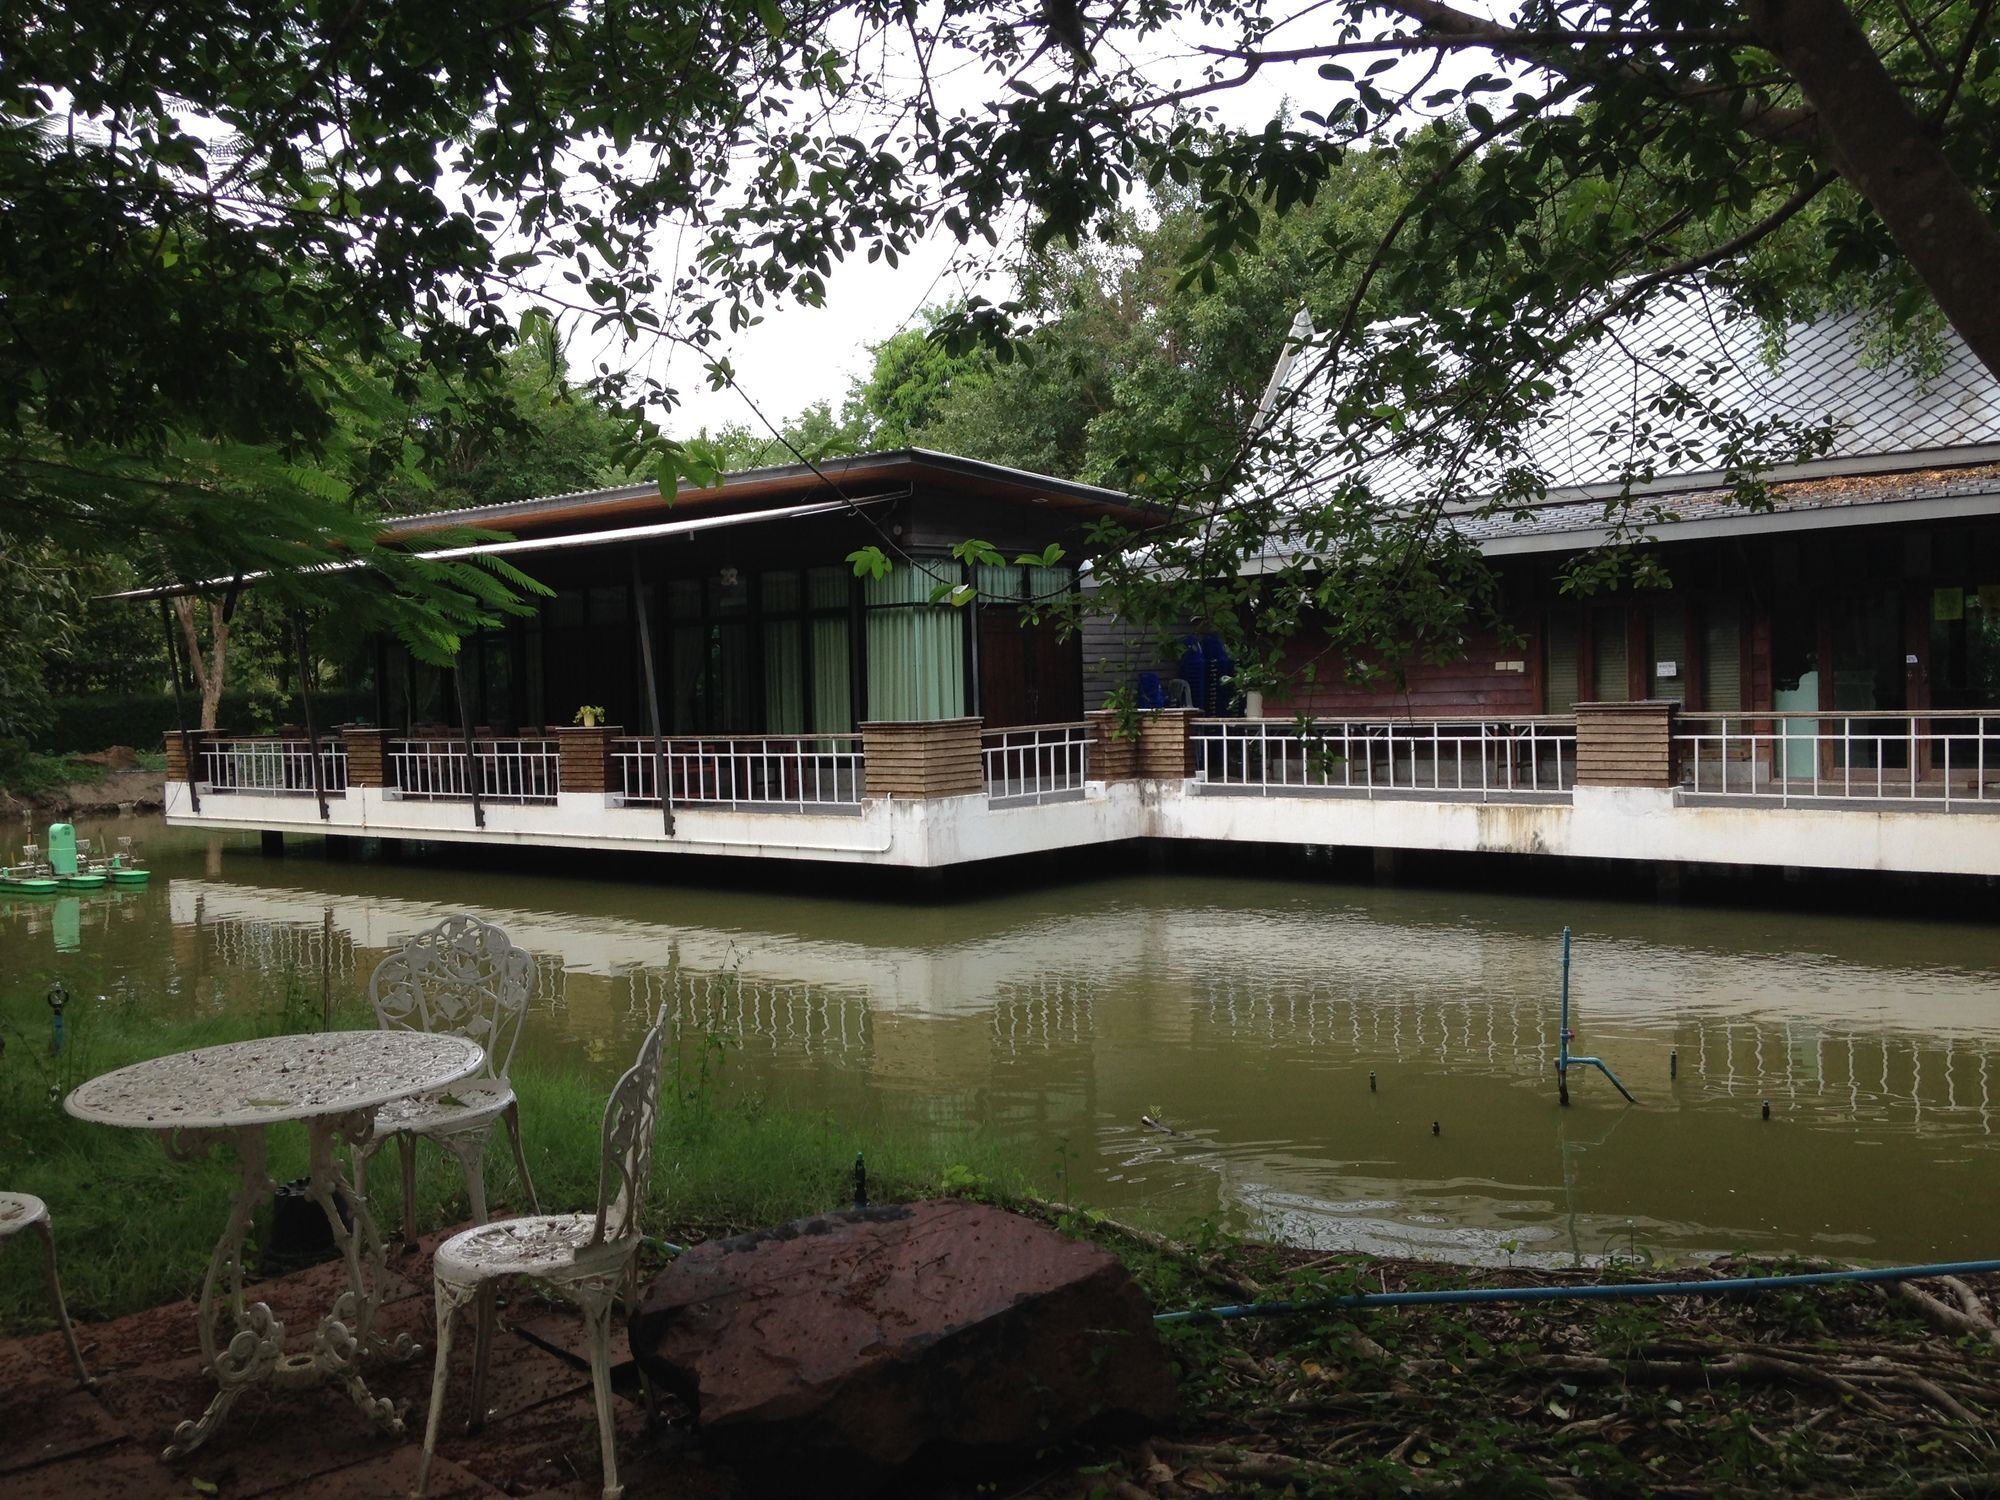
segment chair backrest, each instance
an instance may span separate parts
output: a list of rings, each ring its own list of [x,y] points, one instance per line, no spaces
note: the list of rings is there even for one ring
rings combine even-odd
[[[646,1036],[633,1065],[616,1083],[603,1116],[600,1182],[596,1227],[590,1244],[616,1243],[637,1235],[651,1174],[653,1144],[657,1130],[661,1063],[667,1012],[665,1007]]]
[[[381,961],[368,983],[370,998],[380,1028],[462,1035],[478,1042],[486,1049],[483,1077],[506,1077],[534,987],[535,969],[531,955],[511,943],[504,930],[463,914],[449,917]]]

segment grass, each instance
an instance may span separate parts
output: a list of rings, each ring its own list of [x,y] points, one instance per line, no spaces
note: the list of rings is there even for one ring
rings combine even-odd
[[[76,782],[87,782],[101,779],[106,773],[103,767],[79,763],[67,754],[51,754],[30,750],[21,740],[0,740],[0,787],[28,799],[60,789]]]
[[[172,1021],[111,999],[71,1002],[62,1054],[50,1055],[50,1012],[40,992],[0,995],[0,1189],[32,1193],[49,1203],[72,1314],[92,1320],[111,1317],[197,1293],[239,1177],[226,1146],[199,1161],[172,1163],[150,1134],[77,1122],[60,1110],[59,1096],[88,1077],[142,1059],[196,1047],[318,1027],[319,1008],[295,981],[262,1010]],[[854,1153],[865,1149],[870,1197],[882,1202],[953,1189],[1010,1190],[1026,1183],[1017,1163],[989,1137],[889,1121],[847,1122],[775,1105],[730,1086],[724,1050],[710,1038],[684,1037],[666,1061],[647,1230],[670,1239],[730,1232],[842,1206],[852,1198]],[[587,1209],[596,1202],[602,1113],[610,1079],[522,1062],[513,1069],[532,1174],[545,1210]],[[50,1320],[39,1255],[23,1241],[0,1250],[0,1334],[47,1327]],[[455,1162],[427,1144],[419,1146],[418,1225],[430,1227],[465,1219],[468,1203]],[[527,1211],[503,1134],[497,1133],[487,1152],[487,1187],[495,1213]],[[386,1229],[400,1212],[400,1176],[393,1149],[378,1156],[368,1179],[370,1203]],[[284,1125],[270,1131],[271,1171],[280,1182],[305,1174],[304,1128]],[[358,1004],[331,1017],[335,1029],[365,1026],[370,1017]],[[253,1232],[251,1263],[269,1217],[262,1213]]]

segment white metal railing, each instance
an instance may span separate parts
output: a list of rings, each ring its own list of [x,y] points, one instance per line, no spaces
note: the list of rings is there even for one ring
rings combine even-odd
[[[1935,710],[1866,712],[1771,711],[1740,713],[1685,712],[1676,716],[1673,732],[1677,786],[1684,797],[1755,799],[1780,806],[1800,802],[1855,801],[1935,804],[1942,808],[2000,805],[2000,712]]]
[[[199,749],[199,780],[205,792],[280,795],[312,795],[314,791],[310,742],[303,739],[247,738],[204,742]],[[345,745],[336,739],[320,742],[322,788],[330,795],[343,795],[347,789],[348,763]]]
[[[1092,729],[1086,722],[982,730],[981,747],[985,783],[990,801],[1040,801],[1062,795],[1082,793],[1087,776]]]
[[[1431,719],[1323,719],[1307,721],[1268,719],[1200,719],[1193,721],[1190,746],[1195,777],[1206,789],[1276,795],[1326,791],[1360,793],[1431,793],[1494,799],[1565,793],[1575,785],[1576,728],[1573,717],[1534,717],[1490,720],[1458,717]]]
[[[859,734],[824,734],[717,737],[667,737],[662,741],[669,792],[675,805],[702,805],[772,811],[815,808],[859,808],[864,794],[864,760]],[[659,804],[658,771],[652,739],[635,737],[613,740],[613,788],[630,805]]]
[[[555,802],[560,783],[558,746],[554,740],[475,737],[471,759],[481,800],[500,802]],[[389,740],[385,757],[391,785],[402,798],[434,800],[470,799],[471,793],[466,746],[460,738]]]

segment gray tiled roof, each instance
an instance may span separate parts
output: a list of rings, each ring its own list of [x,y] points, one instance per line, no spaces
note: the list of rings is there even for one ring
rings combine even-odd
[[[1783,516],[1897,502],[1983,498],[2000,511],[2000,462],[1834,475],[1780,481],[1769,485],[1769,514]],[[1606,525],[1606,506],[1602,498],[1546,502],[1520,513],[1455,514],[1450,523],[1461,534],[1484,545],[1516,539],[1601,531]],[[1766,511],[1745,509],[1728,487],[1710,486],[1647,495],[1645,504],[1659,506],[1672,517],[1650,528],[1663,539],[1671,536],[1675,526],[1718,521],[1752,522]]]
[[[1768,477],[1832,478],[1859,469],[1874,471],[1868,483],[1835,489],[1774,486],[1774,508],[1781,511],[2000,490],[1992,476],[1914,477],[1899,485],[1885,469],[1939,470],[1996,456],[1981,449],[2000,444],[2000,385],[1954,334],[1946,333],[1937,367],[1919,375],[1904,358],[1865,358],[1856,315],[1838,315],[1789,327],[1780,340],[1717,291],[1692,291],[1682,297],[1657,296],[1641,314],[1583,351],[1558,376],[1559,391],[1522,437],[1522,459],[1540,474],[1550,493],[1527,510],[1481,517],[1460,512],[1453,524],[1481,541],[1603,528],[1605,504],[1645,453],[1680,452],[1678,464],[1654,461],[1659,473],[1633,491],[1684,519],[1746,515],[1720,483],[1721,460],[1697,413],[1666,413],[1658,403],[1676,384],[1702,392],[1703,405],[1751,421],[1833,425],[1832,447],[1812,463],[1780,463]],[[1308,450],[1325,431],[1330,389],[1309,352],[1285,371],[1273,427],[1302,437]],[[1363,465],[1378,496],[1413,499],[1431,487],[1416,464],[1387,444]],[[1468,509],[1499,487],[1500,461],[1481,457],[1463,472],[1461,498]],[[1264,476],[1289,488],[1323,482],[1347,460],[1336,457],[1325,469]],[[1645,449],[1631,435],[1639,422],[1651,427]]]

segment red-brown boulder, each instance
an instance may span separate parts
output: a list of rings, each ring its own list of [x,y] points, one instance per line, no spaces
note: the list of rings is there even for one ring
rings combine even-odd
[[[694,1407],[705,1444],[755,1484],[795,1492],[806,1475],[815,1494],[866,1491],[912,1464],[996,1463],[1009,1449],[1024,1455],[1088,1427],[1157,1424],[1174,1409],[1174,1383],[1144,1298],[1116,1257],[1019,1216],[976,1203],[937,1201],[832,1214],[695,1247],[654,1279],[629,1330],[634,1356],[647,1372]]]

